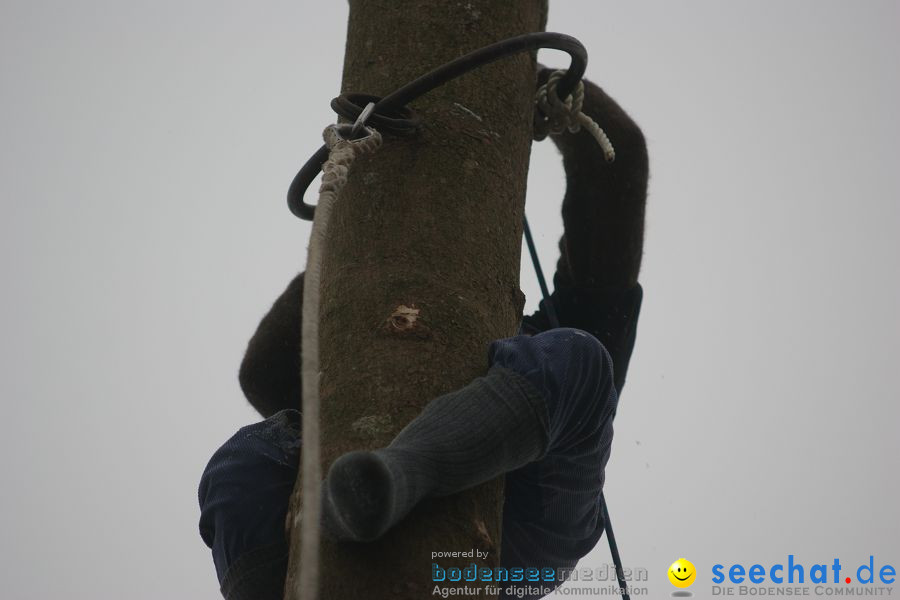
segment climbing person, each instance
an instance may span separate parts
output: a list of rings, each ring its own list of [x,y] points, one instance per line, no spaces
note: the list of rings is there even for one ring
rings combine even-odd
[[[642,256],[648,164],[644,135],[630,117],[600,88],[585,80],[584,112],[600,124],[616,146],[616,161],[608,163],[596,141],[585,131],[550,136],[563,155],[567,185],[562,207],[564,230],[550,298],[560,325],[555,328],[544,300],[535,314],[523,317],[518,336],[492,342],[486,352],[488,371],[464,387],[433,399],[385,448],[347,453],[333,462],[323,483],[323,531],[336,540],[358,544],[379,538],[425,497],[451,494],[505,474],[500,561],[503,567],[571,568],[596,545],[604,530],[600,499],[613,436],[613,421],[633,349],[643,290],[637,280]],[[293,280],[264,317],[250,341],[238,375],[242,390],[264,420],[240,429],[211,458],[200,480],[200,535],[211,549],[221,591],[227,600],[282,598],[288,550],[284,523],[299,464],[301,415],[295,408],[300,405],[301,308],[304,273]],[[556,579],[539,592],[525,597],[539,598],[563,582]],[[545,83],[551,71],[541,69],[538,80]],[[510,582],[503,593],[513,595]]]

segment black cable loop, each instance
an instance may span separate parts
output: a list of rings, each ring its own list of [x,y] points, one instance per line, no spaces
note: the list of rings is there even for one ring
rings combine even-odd
[[[460,57],[425,74],[377,101],[370,123],[376,123],[376,119],[414,120],[414,114],[405,105],[448,81],[476,68],[522,51],[544,48],[555,49],[567,52],[571,58],[571,65],[557,87],[559,96],[565,98],[571,93],[584,74],[587,62],[587,51],[577,39],[564,34],[548,32],[526,34],[500,41]],[[321,170],[321,166],[328,158],[328,148],[323,145],[303,166],[292,181],[288,191],[288,206],[293,214],[304,220],[312,220],[316,207],[305,202],[303,197],[306,190]],[[374,97],[354,94],[345,97],[368,98]],[[339,107],[346,108],[345,102],[338,102]]]

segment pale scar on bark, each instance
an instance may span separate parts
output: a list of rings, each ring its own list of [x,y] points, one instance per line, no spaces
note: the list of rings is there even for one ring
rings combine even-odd
[[[412,329],[415,327],[420,313],[420,309],[400,305],[393,312],[389,319],[389,324],[395,329],[399,331],[404,331]]]
[[[421,310],[414,306],[408,306],[401,304],[395,308],[385,322],[384,329],[388,333],[405,337],[410,336],[426,339],[431,337],[431,331],[424,323],[421,318]]]

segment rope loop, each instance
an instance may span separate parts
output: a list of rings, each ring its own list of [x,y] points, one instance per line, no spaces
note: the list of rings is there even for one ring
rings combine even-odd
[[[356,139],[350,139],[352,135],[353,124],[329,125],[323,132],[323,137],[329,150],[329,158],[322,166],[323,176],[319,191],[320,196],[327,193],[337,196],[346,183],[350,167],[358,156],[376,151],[382,145],[382,135],[376,130],[369,127],[363,127],[364,135]]]
[[[561,99],[557,92],[558,83],[566,74],[565,69],[552,72],[547,82],[539,88],[535,96],[535,103],[540,115],[536,111],[534,127],[534,139],[540,141],[551,135],[561,134],[567,130],[572,133],[578,133],[583,126],[601,146],[606,162],[612,162],[615,158],[615,151],[605,131],[589,116],[582,112],[584,96],[584,84],[580,79],[573,91],[565,99]]]

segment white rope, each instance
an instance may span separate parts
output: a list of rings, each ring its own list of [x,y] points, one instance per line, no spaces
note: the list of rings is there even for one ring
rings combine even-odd
[[[535,102],[546,119],[535,122],[534,135],[535,139],[539,141],[544,139],[550,134],[560,134],[567,130],[575,134],[583,127],[593,136],[600,146],[607,162],[612,162],[615,158],[615,151],[605,131],[589,116],[582,112],[582,108],[584,97],[584,84],[580,80],[571,94],[563,101],[557,94],[557,86],[560,79],[565,75],[566,71],[558,70],[551,74],[546,84],[542,85],[538,90],[535,97]]]
[[[321,513],[320,494],[321,487],[319,369],[319,295],[322,267],[322,259],[329,221],[335,201],[346,182],[349,170],[356,156],[374,151],[381,146],[380,133],[366,126],[364,136],[359,139],[348,140],[353,125],[332,125],[325,129],[323,136],[330,151],[329,157],[322,167],[323,175],[311,233],[304,284],[302,316],[302,473],[301,486],[302,508],[299,516],[301,528],[301,561],[299,577],[295,581],[294,598],[305,600],[316,600],[319,588],[320,517]]]

